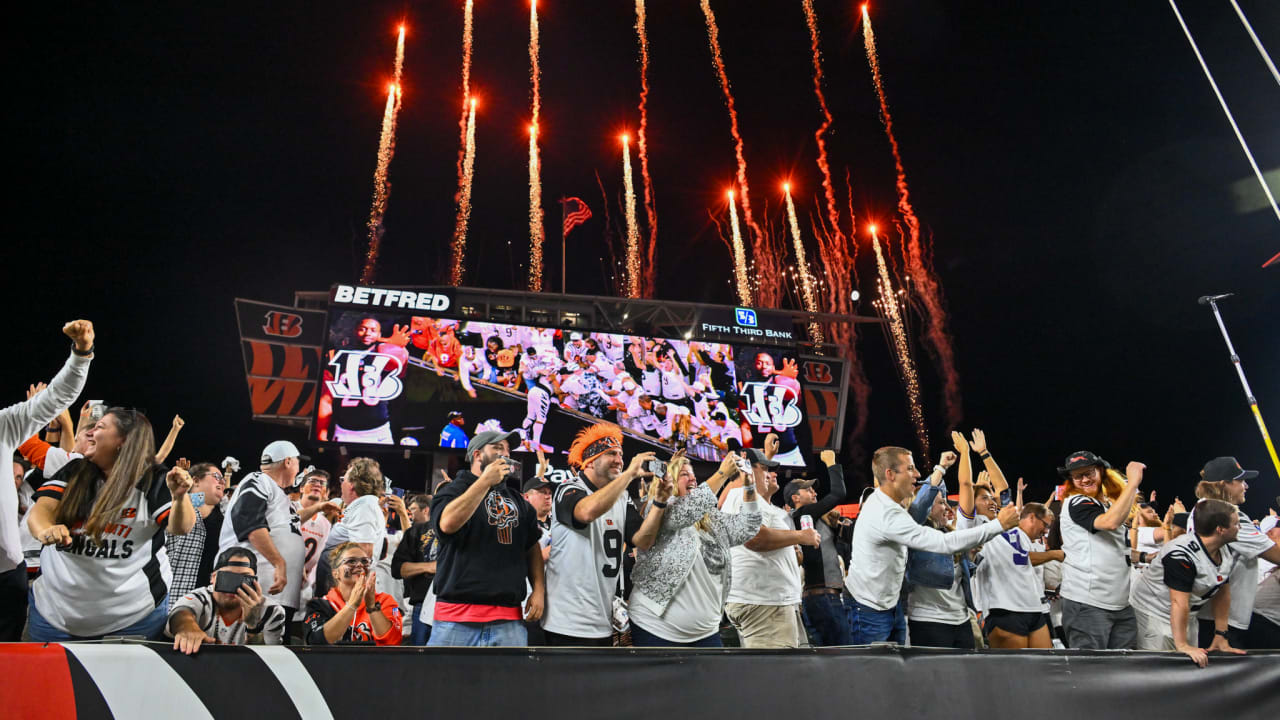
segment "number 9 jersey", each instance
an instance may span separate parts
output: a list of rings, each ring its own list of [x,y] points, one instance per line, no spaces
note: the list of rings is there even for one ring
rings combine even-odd
[[[554,494],[551,521],[551,548],[546,567],[546,608],[542,620],[543,630],[573,637],[596,639],[609,637],[613,631],[611,620],[614,597],[622,581],[624,544],[640,527],[642,518],[625,493],[600,517],[585,526],[574,518],[574,507],[596,489],[580,474],[557,486]]]

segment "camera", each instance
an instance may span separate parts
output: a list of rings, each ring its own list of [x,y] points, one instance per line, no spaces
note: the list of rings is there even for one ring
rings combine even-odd
[[[658,459],[653,459],[646,462],[644,470],[652,474],[657,478],[665,478],[666,464]]]
[[[505,478],[520,480],[522,477],[522,463],[519,461],[508,457],[509,458],[504,458],[508,468],[508,472]]]
[[[235,594],[242,585],[257,585],[257,580],[255,576],[238,573],[226,572],[218,572],[213,588],[217,592]]]

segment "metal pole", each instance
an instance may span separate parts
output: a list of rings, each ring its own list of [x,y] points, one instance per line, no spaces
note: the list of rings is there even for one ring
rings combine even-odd
[[[1211,307],[1213,314],[1222,334],[1230,355],[1231,360],[1237,372],[1249,405],[1251,409],[1278,476],[1280,476],[1280,460],[1277,456],[1276,450],[1259,410],[1256,399],[1253,394],[1245,376],[1240,359],[1233,346],[1221,315],[1215,301],[1209,299],[1208,303]]]

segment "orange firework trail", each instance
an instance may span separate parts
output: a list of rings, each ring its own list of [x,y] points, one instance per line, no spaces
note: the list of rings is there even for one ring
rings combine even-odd
[[[790,183],[783,184],[790,228],[796,254],[798,271],[800,275],[802,294],[806,311],[813,313],[819,312],[813,287],[813,279],[808,266],[804,247],[801,238],[798,220],[792,196],[790,190]],[[820,325],[816,322],[810,322],[809,327],[810,338],[816,344],[820,344],[824,341]]]
[[[763,233],[754,220],[749,199],[749,187],[747,177],[747,166],[744,154],[744,143],[740,133],[735,101],[722,57],[719,39],[719,28],[709,0],[701,0],[701,8],[705,18],[713,62],[725,100],[730,119],[731,133],[735,143],[735,153],[737,164],[737,183],[741,191],[741,201],[743,212],[743,218],[753,238],[753,256],[758,263],[772,265],[774,259],[766,253],[762,253],[760,245],[763,241]],[[763,283],[761,288],[767,296],[760,299],[763,303],[771,305],[776,304],[777,283]],[[776,273],[769,277],[778,277]]]
[[[471,195],[474,173],[475,147],[475,123],[476,101],[473,97],[470,102],[464,148],[463,181],[458,194],[458,205],[452,250],[450,283],[454,286],[460,286],[463,281],[467,230],[471,211]]]
[[[627,237],[626,252],[626,273],[625,284],[627,297],[634,298],[640,297],[641,272],[640,267],[639,234],[636,213],[636,203],[629,147],[629,136],[624,133],[621,137],[623,149],[623,165]]]
[[[393,83],[398,87],[402,86],[401,85],[404,58],[405,38],[406,29],[405,25],[401,24],[398,29],[398,37],[394,68]]]
[[[533,292],[542,292],[543,261],[542,252],[545,237],[541,196],[540,163],[538,140],[540,108],[540,90],[539,39],[536,0],[531,0],[529,53],[531,66],[532,102],[532,120],[529,131],[530,136],[529,155],[529,216],[530,238],[530,264],[529,289]]]
[[[920,239],[920,223],[910,202],[909,190],[898,143],[894,134],[879,63],[875,39],[868,12],[868,5],[861,5],[865,49],[880,103],[881,117],[895,162],[897,176],[898,208],[907,226],[907,269],[925,310],[926,319],[925,336],[930,353],[938,367],[943,383],[943,398],[948,428],[955,427],[962,417],[962,402],[953,349],[938,281],[926,263]]]
[[[880,297],[876,305],[888,319],[894,347],[899,363],[910,406],[910,412],[924,456],[929,458],[929,445],[921,403],[918,376],[911,355],[902,315],[902,310],[897,300],[875,227],[873,224],[869,229],[872,237],[879,275],[877,284],[880,291]]]
[[[466,0],[464,10],[462,76],[462,89],[463,107],[460,114],[459,126],[460,130],[460,143],[457,164],[458,190],[455,196],[455,202],[460,202],[463,186],[466,149],[467,120],[469,112],[467,105],[471,95],[469,83],[471,67],[472,46],[473,0]]]
[[[375,172],[374,196],[369,219],[367,223],[369,242],[365,265],[361,277],[361,284],[371,284],[374,280],[380,243],[383,233],[383,219],[389,198],[390,186],[388,176],[389,165],[394,153],[395,126],[401,98],[401,90],[399,85],[393,84],[389,88],[380,137],[377,166]]]
[[[727,191],[728,205],[730,217],[736,288],[739,303],[745,306],[750,306],[752,302],[752,297],[746,268],[745,249],[741,233],[735,201],[734,190]]]
[[[820,47],[820,40],[816,14],[812,0],[803,0],[803,7],[810,36],[812,56],[814,92],[819,104],[823,117],[823,122],[815,134],[815,138],[818,150],[817,163],[821,173],[827,219],[837,242],[843,245],[846,241],[839,224],[839,217],[827,153],[825,135],[833,122],[833,117],[828,107],[822,85],[823,74]],[[857,247],[856,242],[850,245],[852,259],[856,263]],[[851,233],[856,237],[856,219],[851,215]]]
[[[638,131],[638,151],[644,188],[644,198],[648,224],[648,243],[643,280],[642,296],[653,297],[656,285],[656,250],[657,216],[647,150],[647,114],[649,54],[644,0],[636,0],[636,30],[638,39],[641,70],[641,90],[639,103],[640,123]]]

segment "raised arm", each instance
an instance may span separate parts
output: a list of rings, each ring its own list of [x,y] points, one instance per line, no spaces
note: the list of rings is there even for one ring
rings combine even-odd
[[[36,394],[30,399],[0,411],[0,438],[9,443],[10,447],[17,446],[55,418],[76,399],[83,387],[91,360],[95,337],[92,323],[86,320],[75,320],[65,325],[62,332],[72,339],[73,352],[62,368],[50,382],[45,390]]]
[[[593,522],[610,509],[634,479],[641,475],[643,464],[655,457],[655,453],[647,452],[634,456],[629,466],[612,481],[600,489],[586,496],[574,506],[573,514],[576,521],[584,526]]]
[[[994,491],[1002,506],[1008,504],[1010,500],[1007,494],[1010,486],[1006,478],[989,451],[984,432],[976,428],[972,431],[972,450],[977,452],[992,483]]]
[[[969,529],[946,533],[915,523],[907,513],[891,513],[886,516],[885,535],[888,540],[917,550],[945,554],[953,554],[986,542],[1002,532],[1016,526],[1018,519],[1018,513],[1015,507],[1009,506],[1001,510],[997,519]]]
[[[969,445],[963,434],[957,431],[952,431],[952,438],[958,458],[959,465],[958,476],[958,509],[966,517],[974,517],[974,489],[972,479],[972,464],[969,449]]]
[[[1121,495],[1106,512],[1094,520],[1094,529],[1099,530],[1114,530],[1122,526],[1126,521],[1133,504],[1138,489],[1142,481],[1145,468],[1144,464],[1135,461],[1129,463],[1126,469],[1126,486]]]
[[[179,415],[175,415],[172,422],[171,428],[155,457],[155,463],[163,463],[172,450],[178,436],[185,423]]]

